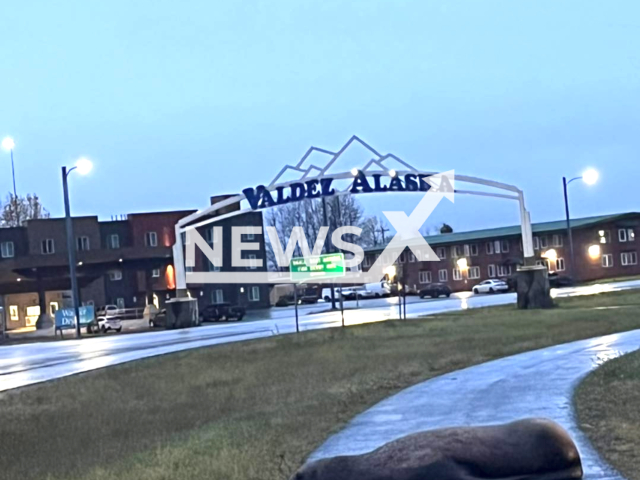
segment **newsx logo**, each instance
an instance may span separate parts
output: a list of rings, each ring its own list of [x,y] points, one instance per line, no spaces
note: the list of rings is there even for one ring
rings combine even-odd
[[[186,267],[195,267],[195,250],[196,244],[214,267],[214,272],[186,272],[187,283],[234,283],[272,281],[265,276],[266,271],[250,272],[255,269],[264,269],[265,259],[255,257],[243,258],[243,252],[260,251],[260,242],[243,240],[243,235],[263,235],[265,231],[275,255],[276,265],[281,269],[288,269],[295,252],[300,251],[308,267],[316,267],[329,233],[329,226],[322,226],[311,249],[302,226],[294,227],[284,249],[275,227],[243,226],[231,226],[231,266],[245,271],[219,271],[223,266],[224,239],[222,226],[212,226],[212,239],[208,241],[193,227],[185,227]],[[419,231],[442,198],[454,199],[454,171],[437,174],[407,174],[402,177],[390,175],[388,185],[382,182],[383,175],[372,174],[372,184],[363,172],[357,171],[348,190],[339,194],[353,194],[379,192],[422,191],[424,195],[409,216],[403,211],[384,211],[383,213],[397,232],[368,271],[363,273],[348,273],[342,279],[342,283],[361,280],[368,281],[377,281],[384,276],[384,269],[392,265],[405,248],[409,248],[419,261],[440,261]],[[309,198],[336,195],[336,191],[332,186],[333,178],[324,178],[289,184],[288,196],[284,194],[286,186],[276,188],[276,199],[265,186],[243,190],[253,210]],[[336,251],[345,252],[345,268],[350,269],[361,264],[365,256],[362,246],[344,240],[343,236],[348,234],[358,236],[362,233],[362,229],[354,226],[341,226],[332,232],[331,239]],[[287,281],[281,277],[278,281]]]

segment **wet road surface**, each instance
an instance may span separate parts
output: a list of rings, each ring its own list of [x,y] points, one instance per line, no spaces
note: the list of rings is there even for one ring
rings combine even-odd
[[[152,356],[206,346],[239,341],[295,332],[294,307],[272,308],[267,312],[252,313],[245,322],[208,325],[195,328],[124,335],[115,334],[91,338],[58,342],[44,342],[0,347],[0,391],[6,390]],[[473,295],[469,292],[461,292],[448,298],[424,300],[414,297],[407,297],[407,317],[411,318],[457,310],[514,303],[516,294]],[[345,302],[344,316],[346,326],[398,318],[398,298],[393,298],[361,300],[357,309],[355,301]],[[336,327],[342,325],[341,311],[327,311],[329,305],[321,303],[299,307],[300,330]],[[557,297],[589,294],[640,287],[640,280],[585,287],[576,287],[554,290]]]

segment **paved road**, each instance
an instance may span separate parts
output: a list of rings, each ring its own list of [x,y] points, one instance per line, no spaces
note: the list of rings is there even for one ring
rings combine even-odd
[[[46,342],[0,347],[0,391],[6,390],[142,358],[199,347],[295,332],[294,309],[287,306],[258,314],[252,320],[238,323],[210,325],[191,329],[152,332],[127,335],[112,335],[59,342]],[[511,303],[515,302],[515,294],[489,295],[474,296],[469,293],[454,294],[450,299],[422,300],[414,297],[408,298],[407,316],[411,318],[450,311]],[[350,325],[387,320],[398,316],[397,298],[362,300],[359,308],[355,310],[355,302],[345,302],[345,324]],[[301,330],[336,327],[341,325],[341,312],[327,312],[327,304],[308,305],[299,309]],[[553,292],[558,296],[582,295],[640,287],[640,281],[631,281],[588,287],[560,289]]]
[[[552,419],[566,427],[577,444],[582,457],[586,480],[624,480],[621,476],[601,459],[577,426],[572,405],[573,391],[581,379],[605,360],[640,348],[640,330],[579,341],[504,358],[441,376],[409,388],[382,402],[358,416],[341,432],[332,437],[312,455],[310,459],[365,453],[397,438],[420,431],[453,426],[482,425],[507,422],[526,417],[544,417]]]

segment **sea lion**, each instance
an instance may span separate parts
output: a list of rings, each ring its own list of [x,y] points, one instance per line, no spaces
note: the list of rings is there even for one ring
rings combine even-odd
[[[573,480],[582,478],[583,472],[577,447],[564,429],[553,421],[545,419],[525,419],[506,424],[490,426],[448,428],[422,432],[406,436],[388,443],[373,451],[362,455],[342,456],[315,461],[304,466],[292,476],[290,480]]]

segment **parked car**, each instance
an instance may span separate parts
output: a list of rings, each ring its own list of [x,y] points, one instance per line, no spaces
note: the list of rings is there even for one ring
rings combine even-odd
[[[477,285],[473,286],[473,294],[485,293],[489,293],[506,292],[509,290],[509,287],[505,281],[496,279],[489,279],[491,280],[486,280]]]
[[[122,329],[120,310],[116,305],[107,305],[97,310],[96,318],[95,322],[87,326],[87,331],[90,333],[96,330],[105,333],[112,330],[119,333]]]
[[[419,293],[420,298],[424,298],[429,297],[434,298],[438,298],[441,296],[451,297],[450,296],[452,292],[451,289],[448,285],[440,283],[432,283],[421,289]]]
[[[149,328],[166,328],[166,309],[162,309],[149,318]]]
[[[212,304],[207,306],[202,310],[200,315],[203,322],[215,322],[224,320],[228,321],[232,320],[241,321],[245,315],[246,311],[244,307],[231,305],[230,303],[220,303],[216,304]]]
[[[560,276],[557,272],[553,272],[548,275],[550,287],[552,288],[556,288],[572,286],[574,285],[572,278],[568,276]]]
[[[378,298],[383,297],[387,297],[391,295],[391,290],[389,285],[385,280],[380,282],[368,283],[364,285],[364,287],[368,297],[373,297]]]
[[[298,295],[297,299],[299,304],[312,304],[317,303],[318,299],[317,289],[312,287],[313,288],[298,289]],[[275,304],[275,306],[282,307],[293,305],[295,304],[295,297],[293,292],[280,296],[278,300]]]

